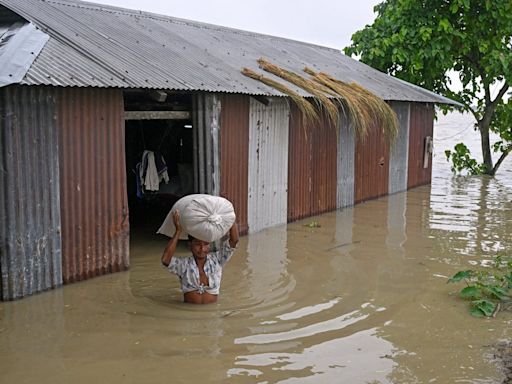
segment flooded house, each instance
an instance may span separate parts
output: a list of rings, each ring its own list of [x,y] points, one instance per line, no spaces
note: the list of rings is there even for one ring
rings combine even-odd
[[[139,228],[157,228],[176,199],[191,193],[205,193],[224,196],[234,203],[241,233],[250,233],[430,183],[434,104],[455,104],[449,99],[382,73],[344,55],[338,50],[286,39],[166,16],[72,0],[0,0],[0,258],[1,300],[12,300],[65,284],[129,268],[129,233]],[[386,102],[396,114],[398,133],[390,141],[379,123],[372,124],[364,136],[354,128],[359,122],[340,101],[338,118],[306,119],[296,96],[315,106],[316,93],[261,68],[261,59],[311,83],[311,73],[324,73],[344,84],[355,84]],[[141,168],[149,155],[160,159],[166,178],[152,188],[141,187]],[[243,74],[244,70],[258,74],[255,78]]]

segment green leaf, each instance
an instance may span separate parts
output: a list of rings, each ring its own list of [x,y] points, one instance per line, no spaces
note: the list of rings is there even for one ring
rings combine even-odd
[[[448,282],[452,283],[455,282],[459,282],[462,280],[470,279],[474,274],[475,273],[471,270],[467,270],[463,271],[460,271],[456,273],[453,277],[448,280]]]
[[[497,304],[491,301],[487,300],[479,300],[472,303],[474,307],[479,309],[485,316],[490,317],[491,317],[496,309],[497,305]]]
[[[490,295],[495,297],[496,299],[501,300],[505,300],[508,296],[508,290],[502,288],[497,286],[490,286],[492,287],[488,287],[488,288]]]
[[[459,293],[462,298],[469,299],[477,299],[482,297],[483,296],[483,292],[482,291],[479,287],[475,286],[468,286],[464,288]]]
[[[470,313],[472,316],[481,318],[485,316],[484,312],[478,308],[477,307],[473,307],[470,309]]]
[[[450,10],[452,13],[456,13],[458,11],[459,7],[458,3],[457,2],[453,2],[450,6]]]
[[[439,22],[439,28],[445,32],[449,31],[450,27],[451,29],[451,25],[449,21],[450,20],[445,19],[441,19]]]

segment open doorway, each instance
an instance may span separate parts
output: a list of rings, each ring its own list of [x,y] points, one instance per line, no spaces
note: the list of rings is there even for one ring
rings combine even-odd
[[[192,116],[192,95],[184,93],[169,93],[161,91],[126,91],[124,95],[127,187],[130,216],[130,229],[132,236],[141,233],[155,233],[176,201],[183,196],[192,193],[194,189]],[[153,176],[156,168],[157,179]]]

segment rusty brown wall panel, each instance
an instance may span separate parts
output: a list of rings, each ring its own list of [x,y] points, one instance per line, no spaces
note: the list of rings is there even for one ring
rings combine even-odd
[[[303,125],[303,120],[300,112],[296,106],[292,104],[290,109],[289,138],[288,184],[288,216],[287,218],[289,222],[310,216],[312,211],[311,203],[312,181],[311,158],[312,154],[311,127]]]
[[[336,209],[337,175],[337,139],[335,127],[325,121],[312,125],[304,126],[301,115],[296,106],[292,106],[290,116],[288,189],[288,222]]]
[[[431,153],[427,168],[423,168],[424,141],[427,136],[433,137],[433,129],[434,109],[432,104],[418,103],[411,103],[410,123],[409,144],[408,177],[408,188],[412,188],[418,186],[431,183],[432,159]]]
[[[52,88],[38,87],[11,86],[0,89],[0,290],[0,299],[5,300],[12,300],[62,285],[61,254],[61,224],[59,195],[58,131],[55,116],[55,94]]]
[[[337,138],[335,126],[324,118],[315,128],[311,135],[312,143],[312,206],[312,214],[314,215],[329,211],[336,209],[337,177]]]
[[[241,95],[233,95],[224,95],[221,100],[220,145],[221,180],[220,195],[230,200],[233,204],[236,210],[240,233],[245,235],[248,230],[248,167],[249,123],[249,96]]]
[[[365,139],[356,139],[355,167],[355,183],[354,202],[355,204],[389,194],[388,193],[389,165],[389,145],[384,136],[380,127],[373,127]]]
[[[59,92],[57,121],[59,128],[60,152],[62,239],[63,279],[66,284],[111,272],[125,270],[129,265],[129,229],[125,166],[125,148],[123,96],[120,90],[73,88],[64,88]]]

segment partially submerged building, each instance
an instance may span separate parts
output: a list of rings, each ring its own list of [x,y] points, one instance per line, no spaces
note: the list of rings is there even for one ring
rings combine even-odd
[[[129,267],[129,228],[148,224],[148,216],[163,218],[176,199],[188,193],[208,193],[228,197],[235,205],[241,230],[244,234],[362,202],[430,182],[434,103],[454,104],[451,100],[382,73],[341,54],[338,50],[291,40],[148,13],[71,0],[0,0],[0,243],[1,299],[11,300],[54,287]],[[287,70],[302,73],[305,67],[328,73],[341,81],[357,83],[389,103],[399,118],[399,136],[393,144],[383,139],[383,131],[376,125],[364,140],[357,136],[343,117],[335,124],[322,120],[308,125],[288,96],[241,73],[243,67],[259,71],[257,60],[263,57]],[[161,153],[166,162],[170,181],[155,192],[141,194],[137,187],[136,166],[145,150]],[[303,97],[313,96],[292,83],[287,85]]]

